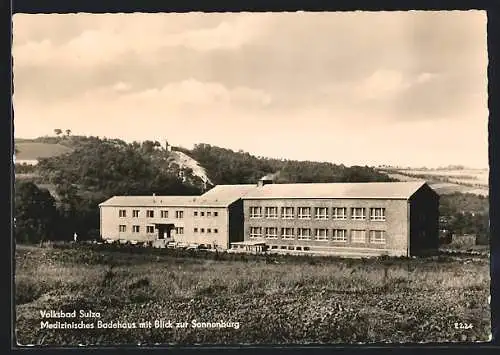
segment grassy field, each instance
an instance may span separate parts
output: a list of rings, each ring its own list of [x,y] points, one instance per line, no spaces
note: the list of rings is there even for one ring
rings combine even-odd
[[[484,256],[462,257],[441,256],[422,259],[361,260],[314,257],[264,257],[207,253],[200,255],[178,255],[173,251],[80,245],[59,247],[18,246],[16,252],[16,334],[19,345],[36,344],[40,345],[187,344],[269,344],[488,341],[490,332],[489,305],[489,258]],[[72,311],[81,309],[100,313],[100,318],[59,319],[59,322],[94,323],[94,329],[41,329],[41,310]],[[98,322],[136,323],[137,329],[97,329]],[[192,328],[192,321],[234,323],[226,328]],[[172,321],[172,328],[155,328],[154,320]],[[140,328],[138,323],[151,320],[153,327]],[[456,329],[456,322],[466,327],[471,329]],[[54,324],[58,319],[46,319]]]
[[[447,194],[456,192],[465,193],[471,193],[479,195],[487,196],[489,192],[489,171],[486,169],[465,169],[459,170],[447,169],[434,170],[412,169],[404,169],[389,168],[379,170],[386,173],[391,177],[400,181],[426,180],[437,193],[442,194]]]
[[[71,152],[72,149],[66,146],[60,144],[56,144],[36,142],[20,142],[15,144],[19,151],[16,155],[16,160],[36,160],[42,158],[46,158],[56,156],[67,153]]]

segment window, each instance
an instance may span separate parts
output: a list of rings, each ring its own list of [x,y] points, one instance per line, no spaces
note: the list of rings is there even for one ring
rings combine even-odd
[[[126,217],[126,210],[119,210],[119,217]]]
[[[146,226],[146,232],[149,233],[149,234],[154,233],[154,226]]]
[[[153,218],[154,216],[154,211],[152,210],[147,210],[147,217],[149,218]]]
[[[207,228],[207,233],[211,233],[211,228]]]
[[[319,207],[315,208],[315,219],[328,219],[328,208],[324,207]]]
[[[311,238],[311,230],[308,228],[299,228],[298,231],[298,239],[301,240],[310,240]]]
[[[274,219],[278,218],[278,208],[276,207],[265,207],[265,218]]]
[[[339,220],[343,220],[347,218],[347,209],[344,207],[334,207],[332,211],[332,215],[333,219]]]
[[[209,212],[211,211],[207,212],[207,217],[211,217],[211,212]]]
[[[255,238],[262,237],[262,227],[250,227],[250,238]]]
[[[119,232],[126,232],[126,225],[119,225]]]
[[[206,214],[203,212],[200,213],[202,217]]]
[[[377,244],[385,244],[386,240],[385,239],[385,232],[381,230],[371,230],[370,233],[370,243]]]
[[[140,226],[134,225],[133,228],[133,233],[139,233],[140,231]]]
[[[184,227],[176,227],[175,229],[175,233],[178,234],[184,234]]]
[[[194,233],[197,233],[198,232],[198,228],[194,228]]]
[[[198,212],[196,211],[194,211],[194,215],[195,217],[198,216]]]
[[[342,229],[335,229],[333,232],[332,240],[336,242],[347,242],[346,230]]]
[[[274,219],[278,218],[278,208],[276,207],[266,207],[265,210],[266,218]]]
[[[271,249],[278,249],[278,246],[274,245],[273,246],[272,244]]]
[[[294,208],[292,207],[282,207],[281,210],[282,218],[285,219],[293,219],[294,217]]]
[[[214,233],[218,233],[218,229],[216,228],[214,228]]]
[[[370,211],[370,219],[373,221],[385,221],[385,208],[371,208]]]
[[[204,233],[205,231],[205,229],[203,228],[201,228],[201,233]]]
[[[293,228],[281,228],[281,235],[283,239],[294,239],[294,232]]]
[[[357,220],[364,220],[366,217],[365,212],[365,208],[352,208],[351,211],[352,219]]]
[[[351,230],[351,243],[366,243],[366,231],[364,230]]]
[[[184,213],[182,212],[184,211],[176,211],[176,218],[180,219],[183,218]]]
[[[276,227],[267,227],[266,226],[265,231],[266,238],[271,239],[277,239],[278,237],[278,231]]]
[[[261,207],[250,207],[250,218],[261,218],[262,216],[262,211]]]
[[[324,241],[328,240],[328,230],[326,229],[315,229],[315,239],[317,240]]]
[[[168,212],[167,210],[163,210],[159,213],[161,214],[161,218],[168,218]]]
[[[132,213],[133,217],[137,217],[135,218],[139,217],[139,212],[141,211],[137,210],[133,210]]]
[[[218,212],[214,212],[214,217],[217,217],[218,216]]]
[[[299,207],[298,210],[298,218],[301,219],[310,219],[311,217],[311,208],[307,207]]]

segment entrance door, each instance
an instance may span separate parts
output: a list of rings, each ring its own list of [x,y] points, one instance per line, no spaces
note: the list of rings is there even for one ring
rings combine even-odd
[[[171,239],[171,231],[173,227],[173,224],[169,224],[167,225],[158,225],[158,239],[165,239],[167,240]]]

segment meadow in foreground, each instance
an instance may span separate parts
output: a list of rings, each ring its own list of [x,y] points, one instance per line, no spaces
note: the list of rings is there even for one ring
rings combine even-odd
[[[171,344],[272,344],[412,342],[487,341],[490,333],[489,286],[489,259],[485,257],[439,257],[419,259],[364,260],[312,257],[263,257],[207,254],[201,255],[176,255],[168,250],[119,249],[102,246],[74,246],[43,248],[32,246],[17,246],[15,279],[16,333],[18,345],[56,345]],[[100,313],[100,318],[74,319],[88,323],[136,323],[137,329],[41,329],[41,322],[69,321],[64,319],[41,319],[41,310],[61,310],[67,312],[83,310]],[[192,328],[193,322],[237,322],[240,327],[216,328]],[[154,328],[154,320],[172,321],[174,328]],[[153,328],[139,328],[139,322],[153,321]],[[188,326],[176,329],[176,322],[187,322]]]

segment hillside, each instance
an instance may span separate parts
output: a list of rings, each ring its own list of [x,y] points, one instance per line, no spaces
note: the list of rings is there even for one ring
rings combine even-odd
[[[180,169],[190,170],[194,175],[198,177],[207,185],[213,185],[209,177],[205,168],[199,165],[197,161],[186,154],[180,151],[172,151],[169,153],[169,157],[171,160],[171,162],[178,165]]]
[[[215,184],[251,184],[255,183],[264,176],[272,175],[277,183],[302,183],[325,182],[361,182],[394,181],[387,174],[379,172],[369,166],[354,166],[348,167],[341,165],[325,162],[302,161],[256,157],[247,152],[241,151],[236,152],[232,150],[206,144],[198,144],[191,150],[176,148],[190,156],[206,169],[211,180]]]
[[[34,139],[15,138],[15,145],[16,149],[15,160],[17,163],[16,178],[34,180],[37,175],[34,168],[26,165],[33,165],[41,159],[50,158],[54,158],[63,155],[72,153],[75,149],[92,141],[91,137],[79,136],[65,136],[61,137],[41,137]],[[212,185],[205,169],[199,165],[197,161],[193,159],[189,156],[179,151],[172,151],[168,155],[158,158],[158,154],[152,157],[155,162],[183,171],[187,171],[201,179],[206,186]],[[154,144],[155,153],[165,150],[159,144]],[[117,140],[108,140],[119,145],[124,142]],[[49,187],[50,191],[55,189],[49,183],[44,185]]]
[[[383,167],[375,168],[357,166],[351,167],[323,162],[298,161],[255,157],[247,152],[235,151],[206,144],[198,144],[192,150],[173,147],[172,151],[168,151],[157,142],[147,141],[142,143],[149,147],[151,163],[163,168],[167,171],[171,170],[180,172],[181,177],[186,174],[201,181],[203,189],[218,184],[255,183],[258,179],[266,175],[272,175],[277,183],[312,182],[369,181],[402,181],[425,180],[440,194],[469,193],[488,196],[488,170],[472,169],[452,166],[438,169]],[[69,155],[76,149],[103,141],[110,142],[118,146],[124,146],[128,144],[118,139],[78,136],[62,136],[56,137],[47,136],[34,139],[16,138],[16,162],[32,164],[28,161]],[[39,169],[17,163],[15,176],[19,179],[39,180]],[[43,178],[40,182],[51,188],[51,182]],[[137,148],[142,144],[134,141],[130,146]]]
[[[106,157],[95,153],[92,148],[105,144],[111,147],[119,147],[144,154],[150,164],[165,172],[175,172],[184,182],[195,179],[203,189],[218,184],[233,184],[256,183],[258,179],[266,175],[273,175],[278,183],[311,182],[376,181],[392,181],[390,177],[371,168],[358,166],[349,167],[323,162],[285,160],[256,157],[246,152],[232,150],[204,144],[198,144],[191,150],[173,147],[172,151],[168,151],[158,142],[146,141],[141,143],[137,142],[129,144],[118,139],[110,139],[95,137],[69,136],[61,137],[42,137],[31,140],[25,139],[16,139],[17,161],[24,159],[39,159],[44,163],[38,168],[17,164],[16,169],[17,178],[24,179],[30,179],[50,186],[54,181],[54,171],[67,170],[69,165],[72,169],[76,169],[84,162],[97,156]],[[99,164],[101,169],[114,165],[111,161]],[[86,175],[89,171],[80,171],[75,175]],[[71,181],[75,176],[65,176]],[[40,153],[35,152],[38,146]],[[129,174],[122,177],[128,179]]]

